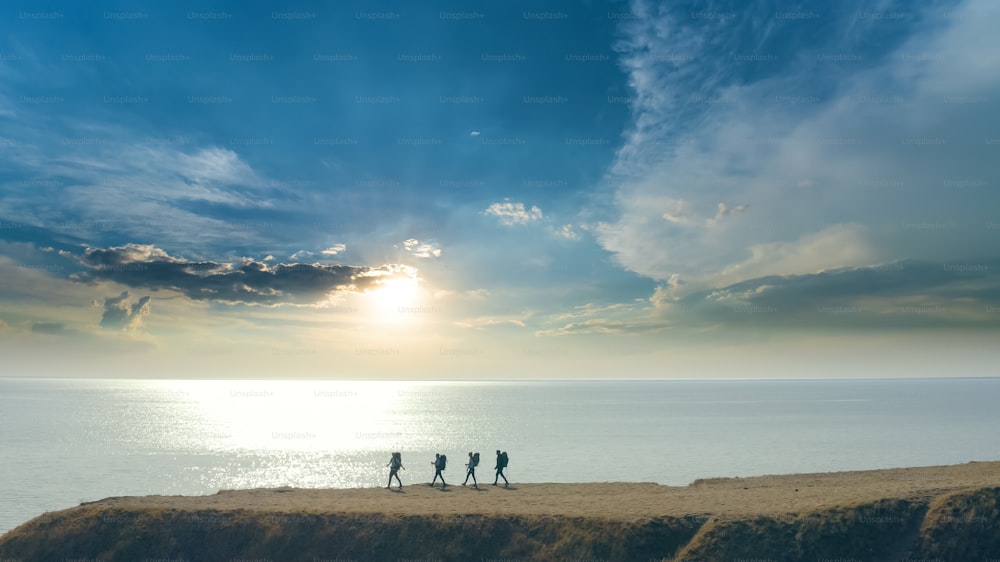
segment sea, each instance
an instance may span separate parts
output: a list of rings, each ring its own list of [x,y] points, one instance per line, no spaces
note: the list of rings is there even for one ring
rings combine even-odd
[[[760,380],[401,382],[393,381],[216,380],[141,380],[0,378],[0,534],[38,515],[107,497],[131,495],[209,495],[221,490],[288,486],[306,488],[385,487],[391,452],[402,452],[404,485],[424,485],[432,479],[435,452],[449,456],[445,474],[450,485],[462,482],[469,451],[481,453],[478,482],[493,483],[496,450],[508,451],[511,483],[638,482],[685,485],[699,478],[838,471],[940,465],[1000,459],[1000,379]]]

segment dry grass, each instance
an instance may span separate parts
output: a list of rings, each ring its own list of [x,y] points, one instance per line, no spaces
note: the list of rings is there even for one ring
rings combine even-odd
[[[920,530],[916,552],[920,557],[930,559],[992,561],[1000,560],[1000,487],[953,493],[936,499],[932,504]]]

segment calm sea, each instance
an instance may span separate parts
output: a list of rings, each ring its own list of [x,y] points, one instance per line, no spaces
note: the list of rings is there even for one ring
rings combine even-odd
[[[1000,379],[590,382],[433,382],[66,380],[0,379],[0,534],[41,513],[111,496],[159,494],[211,494],[221,489],[286,486],[305,487],[384,487],[390,452],[402,451],[404,485],[429,482],[435,451],[449,455],[448,483],[461,483],[468,450],[482,452],[479,480],[492,483],[495,449],[509,451],[509,479],[516,482],[648,481],[681,486],[697,478],[935,465],[1000,459]]]

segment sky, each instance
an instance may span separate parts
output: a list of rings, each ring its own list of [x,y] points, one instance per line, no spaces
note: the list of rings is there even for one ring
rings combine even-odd
[[[903,2],[570,1],[526,2],[94,2],[6,1],[0,27],[0,376],[227,378],[467,379],[997,376],[1000,356],[1000,34],[1000,4],[994,0]]]

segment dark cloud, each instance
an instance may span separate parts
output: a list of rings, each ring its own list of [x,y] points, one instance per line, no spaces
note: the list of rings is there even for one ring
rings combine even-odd
[[[759,330],[870,330],[949,329],[1000,330],[1000,259],[991,258],[972,261],[937,263],[908,260],[867,267],[845,268],[804,275],[769,276],[748,280],[728,286],[695,292],[678,298],[670,294],[683,287],[677,283],[662,287],[653,296],[654,313],[642,316],[618,314],[614,307],[586,308],[558,318],[572,321],[536,333],[545,336],[614,333],[656,333],[669,330],[674,341],[683,334],[720,334],[719,329],[732,329],[726,334],[755,333]]]
[[[192,261],[170,256],[163,250],[150,245],[129,244],[105,249],[87,248],[82,256],[73,256],[86,270],[70,277],[79,282],[113,281],[130,287],[154,290],[174,290],[196,300],[207,300],[232,304],[239,303],[266,305],[315,303],[338,291],[362,291],[374,287],[381,277],[410,274],[411,270],[407,266],[390,264],[377,267],[294,263],[270,265],[260,261],[246,259],[237,264],[209,261]]]
[[[134,303],[129,303],[129,294],[127,290],[116,297],[105,297],[104,310],[100,324],[104,328],[124,330],[137,330],[141,325],[143,317],[147,316],[150,311],[150,296],[144,296]]]
[[[932,263],[907,260],[872,267],[846,268],[805,275],[761,277],[720,288],[689,295],[676,301],[662,300],[658,302],[668,318],[682,323],[714,323],[744,325],[785,325],[795,327],[903,328],[916,327],[1000,327],[1000,259],[985,259],[958,263]]]

